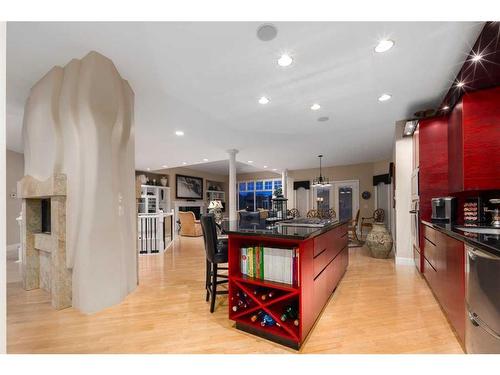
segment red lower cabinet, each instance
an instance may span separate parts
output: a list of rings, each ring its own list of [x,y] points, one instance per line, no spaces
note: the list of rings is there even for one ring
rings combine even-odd
[[[424,276],[454,329],[461,341],[464,343],[465,329],[465,264],[464,243],[453,238],[430,227],[425,226],[424,243]],[[427,236],[433,238],[433,243]]]

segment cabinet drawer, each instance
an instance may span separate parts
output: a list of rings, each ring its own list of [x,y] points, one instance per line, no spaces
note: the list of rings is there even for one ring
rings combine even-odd
[[[428,226],[424,224],[423,227],[424,238],[426,238],[435,245],[437,243],[436,234],[436,230],[431,228]]]
[[[437,270],[438,265],[439,261],[439,249],[434,243],[430,242],[425,236],[424,241],[424,251],[423,253],[424,257],[429,263],[433,268]]]
[[[334,250],[334,249],[330,247],[325,249],[321,252],[316,255],[313,259],[313,278],[317,277],[320,272],[324,270],[324,269],[333,258],[332,254]]]

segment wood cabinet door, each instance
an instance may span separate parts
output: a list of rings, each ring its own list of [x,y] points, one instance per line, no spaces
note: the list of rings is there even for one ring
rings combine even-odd
[[[463,98],[463,114],[462,118],[463,130],[463,181],[464,190],[487,190],[500,188],[500,157],[498,157],[498,151],[500,148],[500,86],[492,89],[478,91],[465,94]]]

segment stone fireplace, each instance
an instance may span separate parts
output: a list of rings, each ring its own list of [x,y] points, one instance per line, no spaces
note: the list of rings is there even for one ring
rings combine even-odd
[[[44,181],[40,181],[30,176],[25,176],[18,184],[18,197],[22,199],[22,222],[21,226],[22,246],[22,264],[23,284],[24,290],[30,290],[40,288],[50,293],[52,306],[56,309],[63,309],[72,306],[72,272],[66,265],[66,176],[62,174],[57,174]]]

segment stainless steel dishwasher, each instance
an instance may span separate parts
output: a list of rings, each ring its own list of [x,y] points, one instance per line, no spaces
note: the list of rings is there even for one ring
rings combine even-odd
[[[468,353],[500,353],[500,257],[489,252],[476,248],[466,246],[466,330],[465,334],[466,348]]]

